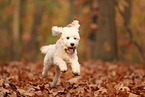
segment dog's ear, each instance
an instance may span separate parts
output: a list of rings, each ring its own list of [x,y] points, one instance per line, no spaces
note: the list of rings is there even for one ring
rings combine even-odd
[[[75,27],[77,29],[80,27],[79,22],[78,20],[73,20],[73,22],[72,23],[67,25],[67,27]]]
[[[52,29],[52,35],[55,36],[59,36],[60,37],[62,33],[62,27],[53,26]]]

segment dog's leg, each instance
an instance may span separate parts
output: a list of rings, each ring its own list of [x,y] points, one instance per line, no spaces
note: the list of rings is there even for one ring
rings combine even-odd
[[[67,71],[67,67],[66,62],[62,59],[58,57],[54,57],[54,61],[53,59],[54,65],[55,63],[58,67],[59,66],[61,72],[66,72]]]
[[[52,87],[56,86],[56,85],[59,80],[60,74],[61,74],[60,69],[57,65],[56,68],[56,69],[55,73],[56,71],[55,76],[52,83],[50,87]]]
[[[52,67],[53,66],[49,63],[44,62],[43,72],[42,73],[42,77],[45,78],[48,76],[48,72]]]
[[[50,59],[51,59],[50,56],[50,55],[51,54],[47,53],[44,58],[44,65],[42,75],[43,78],[46,78],[48,76],[48,72],[52,67],[52,63]]]
[[[71,64],[72,70],[72,72],[75,76],[79,76],[80,74],[80,65],[78,61],[72,61]]]

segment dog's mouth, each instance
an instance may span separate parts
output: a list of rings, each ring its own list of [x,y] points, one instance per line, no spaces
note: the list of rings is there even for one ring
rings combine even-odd
[[[75,51],[76,47],[66,47],[65,50],[68,54],[73,54]]]

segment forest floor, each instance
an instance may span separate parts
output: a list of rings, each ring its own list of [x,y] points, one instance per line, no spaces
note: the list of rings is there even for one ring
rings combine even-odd
[[[30,96],[37,97],[89,97],[145,97],[145,65],[137,64],[132,65],[132,64],[123,63],[117,62],[119,63],[113,63],[100,61],[96,61],[88,60],[89,61],[84,61],[80,62],[81,66],[81,75],[79,76],[74,76],[72,73],[70,66],[68,66],[68,70],[66,73],[62,73],[59,83],[55,88],[48,88],[51,83],[55,74],[54,69],[51,70],[49,74],[48,78],[42,78],[41,75],[43,66],[43,62],[42,61],[34,62],[18,61],[6,62],[0,62],[0,97],[32,97]]]

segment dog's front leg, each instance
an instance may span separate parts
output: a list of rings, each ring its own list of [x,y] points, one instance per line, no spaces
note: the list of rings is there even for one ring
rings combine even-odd
[[[65,61],[59,57],[54,57],[53,61],[55,65],[56,64],[58,66],[59,66],[61,72],[66,72],[67,70],[67,66]]]
[[[79,76],[80,74],[80,65],[78,61],[72,61],[71,64],[72,70],[72,72],[75,76]]]

